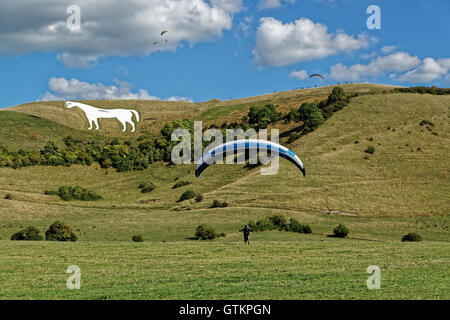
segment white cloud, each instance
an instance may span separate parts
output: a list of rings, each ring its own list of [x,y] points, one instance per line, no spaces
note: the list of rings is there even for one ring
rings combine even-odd
[[[450,59],[444,59],[436,62],[433,58],[425,58],[422,64],[416,68],[407,72],[399,77],[399,81],[414,82],[418,82],[420,83],[425,82],[429,82],[438,79],[447,74],[449,69],[448,67],[450,63]]]
[[[145,55],[161,49],[154,46],[153,42],[160,39],[160,31],[171,30],[166,36],[169,42],[162,50],[173,50],[183,42],[193,44],[211,39],[222,34],[223,30],[230,30],[232,26],[233,14],[239,11],[242,6],[241,0],[132,0],[128,1],[114,0],[46,0],[44,5],[41,1],[17,0],[13,1],[0,1],[0,54],[25,54],[37,51],[57,51],[59,60],[68,66],[93,66],[98,57],[112,55],[122,56],[137,55]],[[69,16],[65,11],[69,5],[78,5],[81,9],[81,31],[72,31],[67,28],[66,21]]]
[[[307,78],[307,72],[304,70],[298,70],[300,71],[295,71],[291,72],[290,77],[294,78],[298,80],[303,80]]]
[[[265,17],[260,19],[260,25],[257,32],[256,41],[256,45],[253,51],[255,63],[260,66],[281,66],[301,61],[325,58],[330,55],[345,51],[350,51],[368,47],[370,42],[365,36],[361,34],[356,37],[340,32],[332,33],[328,33],[325,25],[319,23],[315,23],[307,18],[302,18],[293,22],[284,24],[272,17]]]
[[[420,60],[416,56],[412,56],[405,52],[397,52],[387,56],[374,58],[368,65],[356,64],[349,67],[339,63],[331,67],[330,79],[331,78],[338,80],[346,80],[355,81],[384,75],[393,72],[404,72],[418,66],[420,64]]]
[[[295,3],[295,0],[260,0],[259,7],[260,10],[277,8],[282,6],[284,2],[285,3],[289,3],[291,4]]]
[[[251,33],[252,31],[252,27],[253,17],[249,16],[247,16],[240,22],[239,23],[234,32],[234,35],[239,39],[248,37]]]
[[[438,60],[438,62],[443,68],[450,69],[450,58],[445,58],[447,59],[442,59]]]
[[[381,48],[381,52],[384,54],[387,54],[392,52],[395,51],[396,47],[397,46],[384,46]]]
[[[90,68],[96,65],[97,65],[97,61],[98,57],[95,55],[82,55],[72,54],[67,52],[63,52],[63,53],[57,55],[57,59],[61,62],[66,66],[70,68]]]
[[[376,57],[376,52],[372,51],[374,52],[362,54],[361,57],[363,59],[370,59]]]
[[[186,97],[173,96],[168,98],[167,97],[166,101],[174,101],[172,102],[179,101],[192,102],[194,101],[190,98]]]
[[[115,85],[105,85],[101,83],[90,83],[78,80],[79,79],[69,79],[52,77],[49,81],[49,90],[38,100],[45,101],[68,100],[84,99],[89,100],[98,100],[102,99],[113,100],[160,100],[160,98],[149,94],[147,90],[141,89],[133,93],[130,83],[122,81],[114,80]],[[174,96],[167,99],[167,101],[192,101],[192,99],[183,97],[176,97]]]

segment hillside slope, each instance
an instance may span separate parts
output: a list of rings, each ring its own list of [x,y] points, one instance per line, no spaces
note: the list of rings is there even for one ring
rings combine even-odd
[[[326,211],[335,211],[337,215],[413,217],[422,216],[448,216],[450,205],[447,199],[450,188],[449,129],[449,116],[450,96],[384,93],[375,86],[376,94],[362,95],[352,99],[349,105],[335,114],[315,131],[304,136],[289,146],[297,153],[306,166],[307,178],[303,178],[291,163],[280,159],[280,172],[273,176],[260,176],[258,168],[249,170],[240,165],[214,165],[207,169],[199,180],[194,178],[194,165],[170,166],[160,163],[152,165],[147,170],[119,173],[112,169],[101,169],[98,165],[63,167],[29,167],[15,170],[7,168],[0,169],[0,211],[5,235],[25,221],[43,222],[63,215],[67,221],[80,221],[83,225],[102,221],[121,229],[131,225],[154,230],[154,223],[171,222],[186,231],[199,221],[211,221],[230,228],[233,223],[243,222],[273,213],[285,213],[312,221],[326,217]],[[79,185],[98,192],[105,199],[97,202],[63,202],[57,196],[44,196],[44,190],[54,190],[63,185]],[[24,109],[18,108],[27,121],[39,121],[41,140],[61,130],[58,134],[97,134],[87,131],[76,131],[47,120],[25,116]],[[180,115],[195,119],[224,109],[216,100],[202,105],[190,104],[169,104],[176,108],[195,106],[195,111],[186,110]],[[193,201],[176,202],[184,191],[190,189],[205,196],[200,203]],[[142,194],[137,186],[152,181],[157,187],[152,193]],[[208,208],[215,199],[228,202],[228,208],[219,210]],[[31,146],[38,141],[25,136],[16,143]],[[220,114],[215,121],[226,121],[235,111]],[[165,119],[176,118],[175,112],[161,109]],[[12,133],[27,130],[26,121],[23,128],[7,125]],[[189,185],[174,189],[175,181],[188,181]],[[434,125],[428,128],[419,124],[423,120],[431,121]],[[42,120],[53,124],[45,134]],[[363,152],[369,146],[375,147],[374,155]],[[196,217],[187,221],[183,216],[188,211]],[[14,201],[2,200],[5,194],[12,194]],[[2,131],[1,143],[7,143],[6,131]],[[1,111],[0,118],[13,113]],[[60,103],[51,103],[64,112]],[[330,91],[322,89],[321,97]],[[46,108],[38,107],[41,113]],[[242,109],[239,118],[246,112]],[[27,113],[32,111],[29,105]]]
[[[361,96],[353,99],[347,107],[336,114],[315,131],[295,142],[291,147],[303,161],[307,169],[307,178],[303,179],[290,163],[282,161],[279,174],[272,177],[262,176],[258,174],[252,175],[214,193],[215,197],[225,198],[239,206],[255,206],[283,208],[304,211],[339,211],[361,215],[420,215],[449,214],[450,204],[447,199],[450,188],[450,140],[449,111],[450,97],[412,94],[381,94]],[[215,171],[211,170],[205,173],[205,179],[214,179]],[[364,153],[368,146],[374,146],[375,154]],[[422,120],[432,121],[433,126],[420,126]]]

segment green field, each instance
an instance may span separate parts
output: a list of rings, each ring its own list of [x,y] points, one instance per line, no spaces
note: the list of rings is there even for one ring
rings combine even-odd
[[[0,298],[7,299],[450,299],[449,263],[450,183],[450,96],[391,93],[389,86],[367,85],[343,85],[344,91],[361,93],[316,130],[302,137],[288,146],[302,159],[308,173],[305,180],[291,163],[281,159],[278,175],[261,176],[258,168],[249,170],[240,165],[215,165],[205,171],[198,181],[194,175],[194,165],[170,166],[163,163],[152,164],[147,170],[120,173],[112,169],[102,169],[99,165],[62,167],[38,166],[18,169],[0,168]],[[283,113],[306,101],[323,101],[333,88],[298,90],[223,102],[215,100],[203,103],[139,101],[109,101],[87,102],[100,107],[137,108],[143,119],[136,135],[157,133],[166,122],[179,118],[188,118],[218,124],[241,119],[251,106],[273,102]],[[86,131],[87,123],[79,113],[72,117],[62,102],[38,102],[0,111],[0,143],[12,149],[39,149],[49,138],[60,142],[65,136],[107,138],[118,136],[119,123],[112,120],[100,121],[102,129],[94,133]],[[275,231],[253,233],[251,246],[244,247],[239,230],[244,224],[278,213],[310,225],[314,233],[309,235]],[[73,227],[80,240],[74,243],[15,241],[8,240],[14,232],[31,225],[44,232],[54,220],[61,220]],[[57,196],[43,194],[47,190],[56,190],[63,185],[78,185],[97,192],[105,199],[96,202],[63,201]],[[190,241],[198,224],[208,224],[227,236],[211,241]],[[65,284],[68,276],[65,272],[69,265],[79,265],[82,273],[82,290],[67,290]],[[366,268],[374,264],[381,268],[381,290],[368,290]],[[351,230],[348,239],[326,237],[341,222]],[[202,203],[192,200],[177,202],[182,193],[190,188],[204,197]],[[401,243],[401,237],[408,232],[418,232],[425,240],[419,243]],[[141,194],[138,184],[153,182],[157,188],[150,193]],[[209,208],[214,200],[227,201],[228,208]],[[292,129],[293,125],[280,122],[273,126],[282,132]],[[145,238],[144,243],[132,243],[131,236],[140,234]],[[189,185],[173,189],[176,181],[188,181]],[[419,124],[423,120],[431,121],[434,125],[428,129]],[[363,151],[369,146],[375,147],[375,153],[368,155]],[[7,194],[13,199],[4,199]]]

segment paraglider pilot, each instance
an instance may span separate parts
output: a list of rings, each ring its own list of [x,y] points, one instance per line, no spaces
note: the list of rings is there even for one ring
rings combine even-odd
[[[243,232],[244,238],[244,244],[248,244],[249,245],[250,243],[249,236],[251,232],[251,231],[248,225],[245,225],[245,227],[239,231],[242,232]]]

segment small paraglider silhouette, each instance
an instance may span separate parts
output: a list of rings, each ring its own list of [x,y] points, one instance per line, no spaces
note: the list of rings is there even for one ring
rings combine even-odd
[[[308,78],[310,79],[314,77],[321,77],[319,78],[324,79],[324,77],[322,75],[318,74],[313,74]]]
[[[168,42],[168,41],[166,38],[165,40],[161,39],[162,40],[155,41],[154,40],[153,45],[158,45],[162,47],[166,45]],[[160,33],[161,37],[170,32],[172,31],[168,30],[165,30]],[[159,53],[160,51],[158,48],[157,52]]]

